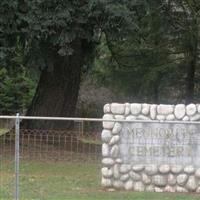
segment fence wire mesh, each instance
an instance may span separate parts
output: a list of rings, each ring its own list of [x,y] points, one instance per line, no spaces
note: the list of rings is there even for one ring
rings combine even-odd
[[[14,129],[11,128],[14,126],[14,120],[3,119],[5,120],[0,120],[0,198],[1,200],[8,199],[12,199],[14,198],[15,180],[15,167],[14,169],[15,163],[15,158],[14,160],[15,152],[15,148],[13,144]]]
[[[51,130],[23,129],[22,125],[20,129],[19,147],[20,158],[19,179],[20,200],[30,199],[34,200],[47,199],[67,199],[68,196],[73,195],[73,191],[81,192],[90,190],[100,186],[101,146],[101,140],[100,136],[101,128],[101,122],[93,122],[73,121],[71,128],[62,130]],[[7,119],[7,124],[1,125],[0,146],[0,200],[7,200],[16,199],[15,195],[15,186],[16,182],[15,177],[15,130],[14,123],[8,123]]]

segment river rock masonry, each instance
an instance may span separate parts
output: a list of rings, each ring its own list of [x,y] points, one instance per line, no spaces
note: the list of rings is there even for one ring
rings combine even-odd
[[[191,192],[200,193],[200,124],[196,123],[200,120],[200,104],[191,104],[187,105],[181,104],[174,105],[129,103],[122,104],[116,103],[112,103],[104,105],[104,114],[103,119],[108,120],[117,120],[115,121],[103,121],[103,128],[101,136],[102,144],[102,167],[101,171],[102,177],[101,183],[102,187],[110,191],[117,190],[159,192]]]

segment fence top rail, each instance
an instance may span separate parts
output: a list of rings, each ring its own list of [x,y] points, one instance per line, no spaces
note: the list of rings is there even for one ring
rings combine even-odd
[[[52,117],[34,116],[22,116],[18,115],[14,116],[4,115],[0,115],[0,119],[9,119],[34,120],[44,120],[61,121],[73,121],[80,122],[84,121],[97,122],[119,122],[136,123],[151,123],[174,124],[200,124],[200,121],[172,121],[154,120],[135,120],[117,119],[112,119],[94,118],[84,118],[66,117]]]

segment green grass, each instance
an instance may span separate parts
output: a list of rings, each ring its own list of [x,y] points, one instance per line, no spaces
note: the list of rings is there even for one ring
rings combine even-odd
[[[0,131],[0,136],[3,135],[9,131],[9,129],[3,128],[1,128]]]
[[[20,169],[20,194],[21,200],[90,200],[200,200],[200,195],[191,194],[149,193],[145,192],[141,193],[135,192],[107,192],[103,191],[100,185],[100,165],[96,164],[82,163],[70,163],[54,162],[26,161],[22,161]],[[14,184],[14,171],[13,162],[3,161],[0,166],[0,200],[8,200],[13,199]]]
[[[98,141],[97,139],[95,140],[92,138],[88,138],[90,137],[86,138],[88,137],[79,137],[78,139],[83,143],[88,144],[92,144],[101,145],[102,143],[103,142],[99,139]]]

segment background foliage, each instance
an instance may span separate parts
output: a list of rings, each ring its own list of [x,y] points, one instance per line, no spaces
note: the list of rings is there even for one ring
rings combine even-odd
[[[200,9],[200,2],[193,0],[160,0],[156,1],[142,0],[123,0],[119,1],[103,0],[66,1],[50,0],[2,0],[0,4],[0,75],[1,82],[0,87],[0,112],[4,114],[14,113],[18,111],[22,112],[28,108],[38,83],[40,72],[47,67],[52,71],[53,63],[52,49],[56,50],[60,56],[71,56],[74,52],[72,42],[78,39],[85,40],[89,45],[83,47],[88,56],[82,68],[82,84],[79,97],[78,112],[82,114],[91,115],[97,111],[87,111],[84,105],[88,105],[88,109],[94,106],[99,110],[105,102],[120,101],[159,103],[198,102],[200,97],[199,45]],[[92,91],[89,98],[85,98],[89,87]],[[103,100],[99,103],[99,96],[104,96]],[[103,87],[107,90],[98,89]]]

